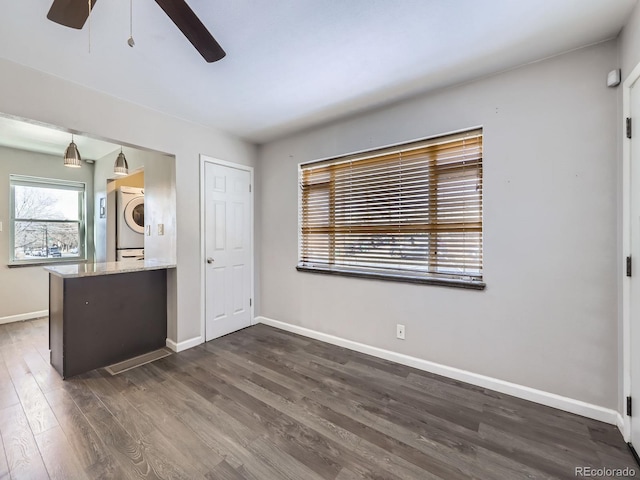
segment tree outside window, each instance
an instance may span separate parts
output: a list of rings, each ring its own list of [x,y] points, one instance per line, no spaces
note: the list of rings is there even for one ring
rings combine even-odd
[[[84,199],[85,191],[84,184],[73,182],[17,176],[13,174],[10,178],[11,185],[12,217],[13,234],[12,239],[12,263],[26,263],[42,261],[54,261],[67,258],[72,259],[84,258]]]

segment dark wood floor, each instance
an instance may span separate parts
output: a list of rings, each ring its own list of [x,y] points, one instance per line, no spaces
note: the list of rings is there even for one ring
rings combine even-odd
[[[0,326],[0,479],[156,479],[160,478],[228,480],[245,479],[338,480],[369,479],[528,479],[575,478],[575,467],[637,468],[615,427],[315,341],[259,325],[113,377],[100,370],[64,382],[48,364],[47,319]]]

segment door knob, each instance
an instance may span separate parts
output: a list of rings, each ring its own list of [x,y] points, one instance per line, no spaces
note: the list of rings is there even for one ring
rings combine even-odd
[[[214,261],[215,260],[211,257],[207,257],[207,260],[206,260],[208,264],[212,264]]]

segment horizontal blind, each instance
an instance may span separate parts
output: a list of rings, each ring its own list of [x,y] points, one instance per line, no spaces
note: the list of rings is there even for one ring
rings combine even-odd
[[[377,273],[482,278],[482,130],[478,129],[357,155],[302,165],[300,169],[300,202],[299,216],[300,266],[324,269],[370,271]]]

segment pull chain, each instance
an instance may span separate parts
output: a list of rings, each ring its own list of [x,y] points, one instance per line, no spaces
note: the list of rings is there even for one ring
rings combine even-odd
[[[130,47],[134,47],[135,43],[134,39],[133,38],[133,0],[130,0],[130,36],[127,42]]]

